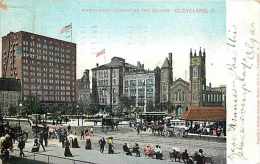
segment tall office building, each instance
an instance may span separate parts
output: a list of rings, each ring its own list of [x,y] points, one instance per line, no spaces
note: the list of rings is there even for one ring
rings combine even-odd
[[[23,31],[14,33],[13,31],[2,38],[2,76],[5,77],[21,79],[21,91],[22,99],[24,100],[32,96],[36,97],[43,105],[54,104],[67,104],[74,103],[76,99],[76,44],[74,43],[64,41]]]

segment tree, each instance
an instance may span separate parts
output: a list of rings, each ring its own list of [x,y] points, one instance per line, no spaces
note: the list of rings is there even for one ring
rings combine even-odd
[[[17,114],[18,112],[17,107],[15,107],[11,105],[8,110],[9,115],[13,116]]]
[[[33,96],[30,96],[26,98],[23,103],[24,107],[26,110],[26,114],[31,114],[36,113],[40,114],[38,113],[43,113],[42,109],[40,107],[40,102],[37,97]]]
[[[131,106],[134,106],[135,104],[135,99],[136,98],[132,97],[123,96],[119,98],[119,109],[120,107],[119,111],[120,113],[124,113],[123,112],[128,114],[131,113]]]

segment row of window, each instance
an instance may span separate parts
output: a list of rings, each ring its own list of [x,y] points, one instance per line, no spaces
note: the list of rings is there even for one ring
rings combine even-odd
[[[110,86],[110,84],[108,80],[109,79],[104,79],[106,80],[98,80],[98,84],[96,85],[101,86]],[[112,83],[112,85],[117,85],[117,79],[113,78]]]
[[[44,43],[42,43],[36,42],[36,47],[39,48],[47,49],[57,51],[65,52],[69,53],[72,51],[69,49],[65,49],[61,47],[57,47],[52,45],[48,45],[46,40],[43,40]],[[35,45],[35,41],[23,41],[23,46],[29,46],[34,47]],[[51,44],[54,42],[50,41],[49,44]],[[40,41],[39,39],[38,41]],[[68,45],[67,46],[68,48]]]
[[[185,101],[185,95],[184,91],[178,90],[178,91],[174,93],[174,97],[175,101],[183,101],[181,102]]]
[[[56,74],[51,74],[53,73],[48,74],[44,73],[37,73],[31,72],[30,76],[28,73],[29,72],[24,72],[23,75],[23,82],[27,82],[28,84],[28,82],[35,83],[35,82],[40,83],[48,83],[53,84],[53,83],[57,84],[61,83],[59,84],[70,84],[70,80],[74,80],[74,77],[72,76],[67,76]],[[74,85],[74,84],[75,83],[71,84]]]
[[[63,91],[54,91],[56,92],[52,91],[40,91],[32,90],[31,93],[31,95],[37,95],[37,97],[40,96],[38,97],[45,96],[74,96],[74,92],[70,92],[66,91],[67,92]],[[24,90],[24,95],[30,95],[30,90]]]
[[[145,79],[147,80],[141,79],[143,80],[126,80],[125,83],[125,87],[130,87],[128,86],[133,87],[135,87],[137,82],[138,86],[146,86],[144,85],[149,86],[155,85],[154,84],[154,79]]]
[[[137,96],[141,98],[141,97],[145,97],[145,92],[144,88],[139,88],[138,90],[134,89],[130,88],[130,97],[135,97]],[[154,96],[153,92],[153,88],[148,88],[150,89],[146,89],[146,97],[148,98],[152,98]],[[124,94],[128,95],[129,89],[127,88],[124,89]],[[137,91],[138,91],[138,96],[137,94],[136,90]]]
[[[35,54],[35,49],[26,47],[23,47],[23,56],[26,57],[31,56],[29,57],[34,58],[35,55],[35,58],[43,56],[45,56],[45,55],[49,57],[58,58],[69,60],[71,60],[75,59],[75,56],[71,56],[71,54],[64,55],[66,54],[62,53],[55,53],[51,51],[42,50],[36,49],[36,53]],[[19,50],[18,48],[17,51]]]
[[[59,70],[60,72],[61,73],[65,73],[65,69],[67,74],[68,74],[72,72],[75,72],[75,68],[73,67],[61,65],[56,65],[58,64],[53,65],[53,63],[43,63],[42,66],[44,67],[41,67],[40,63],[37,64],[37,63],[34,64],[36,64],[38,65],[31,65],[33,64],[27,65],[23,65],[23,69],[25,70],[29,70],[30,68],[30,71],[39,71],[43,70],[43,71],[47,72],[47,70],[52,70],[52,72],[54,68],[55,70],[55,71],[57,74]]]
[[[204,101],[214,103],[215,102],[220,103],[224,101],[224,96],[220,94],[205,94],[207,95],[203,94],[203,101],[206,102]]]
[[[55,90],[53,89],[60,90],[69,90],[74,89],[69,86],[62,86],[64,85],[60,86],[45,85],[32,85],[24,84],[23,87],[24,89],[33,90],[37,89],[40,90],[42,89],[47,90]]]
[[[108,70],[99,70],[97,71],[98,79],[110,78],[109,75],[110,70],[106,69]],[[112,78],[116,78],[119,73],[119,70],[117,69],[112,69]]]
[[[9,92],[0,92],[0,100],[5,100],[6,101],[16,99],[20,98],[19,97],[19,92],[8,93],[11,91],[7,91]]]

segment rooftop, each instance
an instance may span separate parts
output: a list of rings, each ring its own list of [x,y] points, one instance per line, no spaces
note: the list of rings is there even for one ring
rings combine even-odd
[[[208,107],[194,106],[190,106],[188,109],[188,111],[184,112],[182,116],[182,119],[192,121],[226,121],[226,112],[222,106],[216,107]]]

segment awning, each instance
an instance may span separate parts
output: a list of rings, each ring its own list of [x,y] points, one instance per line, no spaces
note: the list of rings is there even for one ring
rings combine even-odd
[[[208,107],[194,106],[190,106],[187,111],[182,114],[182,119],[189,121],[210,121],[214,122],[219,121],[226,121],[226,110],[225,112],[224,107]]]

